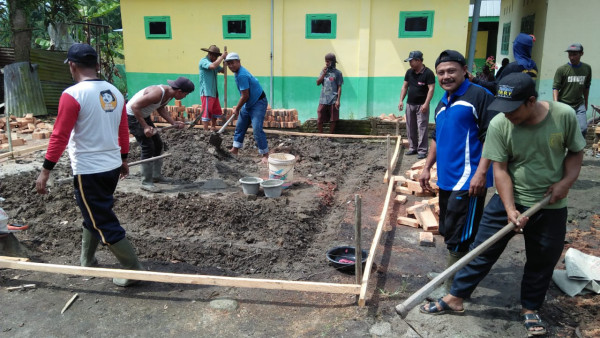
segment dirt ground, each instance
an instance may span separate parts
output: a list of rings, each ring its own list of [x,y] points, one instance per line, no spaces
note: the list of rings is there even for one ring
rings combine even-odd
[[[270,135],[268,140],[273,152],[291,153],[298,158],[294,168],[294,184],[278,199],[243,195],[238,179],[245,176],[268,177],[268,167],[260,162],[250,134],[240,156],[233,157],[208,145],[208,136],[197,130],[171,130],[163,134],[172,156],[165,160],[164,174],[175,179],[173,184],[159,185],[166,191],[160,195],[140,191],[139,167],[133,167],[130,177],[120,182],[116,194],[115,209],[144,266],[150,271],[341,283],[352,283],[355,276],[335,270],[324,258],[329,247],[354,244],[354,194],[362,195],[363,246],[369,249],[388,187],[381,181],[385,171],[385,144],[380,140],[358,140]],[[525,336],[525,331],[518,316],[520,272],[524,261],[524,245],[521,238],[515,237],[497,264],[468,302],[466,316],[426,316],[413,309],[404,320],[394,313],[394,307],[428,282],[426,272],[443,270],[445,264],[443,238],[436,236],[436,247],[418,247],[418,230],[400,225],[383,234],[371,277],[366,308],[356,307],[356,296],[346,295],[145,282],[136,287],[120,288],[107,279],[3,269],[0,273],[1,297],[0,332],[13,336],[185,336],[260,337],[289,336],[392,337],[465,336]],[[69,159],[65,154],[53,172],[55,183],[49,195],[41,196],[34,192],[34,182],[43,159],[43,150],[17,159],[0,161],[0,196],[6,200],[1,204],[14,223],[27,222],[32,228],[16,235],[31,261],[79,266],[81,216],[73,198],[72,185],[57,183],[70,175]],[[600,239],[598,160],[587,153],[580,177],[570,192],[568,246],[600,256]],[[550,336],[598,336],[600,332],[599,296],[567,297],[552,284],[541,316],[550,323]],[[101,248],[97,254],[101,267],[120,267],[108,249]],[[401,158],[397,172],[401,174],[416,160],[413,155]],[[215,308],[211,301],[234,300],[234,308],[227,310]],[[8,292],[6,287],[35,283],[36,289]],[[62,316],[60,311],[75,292],[80,297]],[[391,225],[403,207],[393,206],[389,217]],[[139,158],[139,148],[132,143],[131,162]],[[232,143],[229,131],[224,137],[224,146]],[[410,197],[409,204],[418,198]]]

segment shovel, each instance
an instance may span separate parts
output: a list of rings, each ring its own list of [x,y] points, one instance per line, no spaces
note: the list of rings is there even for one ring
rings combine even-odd
[[[432,280],[403,302],[395,307],[396,312],[403,318],[405,318],[409,311],[424,300],[432,292],[447,279],[469,263],[471,261],[476,258],[483,252],[507,234],[514,230],[516,224],[509,222],[508,224],[492,236],[472,250],[458,261],[449,267]],[[551,196],[550,194],[524,212],[519,218],[531,216],[537,212],[549,203]]]
[[[235,115],[236,114],[232,114],[232,115],[225,123],[216,133],[212,133],[210,136],[209,140],[209,144],[210,144],[218,148],[221,146],[222,142],[221,134],[232,120],[234,119]]]

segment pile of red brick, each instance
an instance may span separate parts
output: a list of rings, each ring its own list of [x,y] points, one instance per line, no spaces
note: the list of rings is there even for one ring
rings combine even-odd
[[[298,119],[298,113],[296,109],[271,109],[270,106],[267,110],[263,124],[263,128],[279,128],[290,129],[299,127],[300,123]],[[201,105],[195,104],[190,107],[183,106],[179,100],[175,100],[175,105],[165,107],[175,121],[189,122],[194,120],[203,113]],[[222,113],[225,119],[218,120],[216,124],[221,125],[232,115],[232,108],[222,108]],[[152,113],[151,118],[153,122],[166,123],[167,121],[155,112]],[[237,120],[233,120],[231,125],[235,126]]]
[[[12,138],[11,141],[13,146],[19,146],[26,143],[25,139],[21,137],[24,134],[32,134],[32,140],[38,140],[50,138],[51,132],[52,134],[53,125],[38,120],[31,114],[27,114],[25,117],[21,118],[10,116],[10,126],[11,132],[16,132],[18,138]],[[6,135],[7,124],[6,118],[0,118],[0,129],[3,131],[0,134],[0,149],[4,149],[8,148],[8,138]]]

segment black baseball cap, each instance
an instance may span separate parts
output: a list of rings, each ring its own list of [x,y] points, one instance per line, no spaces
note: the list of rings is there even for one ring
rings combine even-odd
[[[565,51],[566,52],[583,52],[583,48],[582,44],[578,43],[574,43],[570,45],[569,46]]]
[[[493,110],[501,112],[508,113],[515,111],[521,105],[532,96],[538,97],[535,88],[535,83],[531,76],[526,73],[518,72],[520,73],[512,73],[502,78],[499,83],[496,97],[493,102],[489,105],[488,110]]]
[[[403,61],[406,62],[407,62],[413,59],[418,59],[422,61],[423,59],[423,53],[420,51],[411,51],[409,54],[408,58]]]
[[[76,43],[71,46],[68,51],[67,55],[67,59],[63,62],[66,63],[69,61],[89,65],[93,65],[97,64],[97,58],[98,56],[96,51],[91,45],[87,44]]]
[[[183,92],[190,93],[194,91],[195,87],[195,86],[192,81],[184,77],[179,77],[175,80],[167,80],[168,84],[173,88],[182,90]]]
[[[446,50],[442,52],[436,60],[435,65],[436,69],[440,63],[453,61],[457,62],[463,66],[467,65],[466,64],[466,61],[464,57],[460,52],[453,50]]]

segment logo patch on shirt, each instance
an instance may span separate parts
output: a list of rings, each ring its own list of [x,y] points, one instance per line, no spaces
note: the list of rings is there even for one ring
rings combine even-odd
[[[105,112],[111,112],[115,110],[117,105],[117,103],[115,95],[109,90],[105,90],[100,92],[99,98],[100,104],[102,108]]]
[[[549,137],[549,146],[554,149],[564,149],[564,138],[562,133],[551,133]]]

